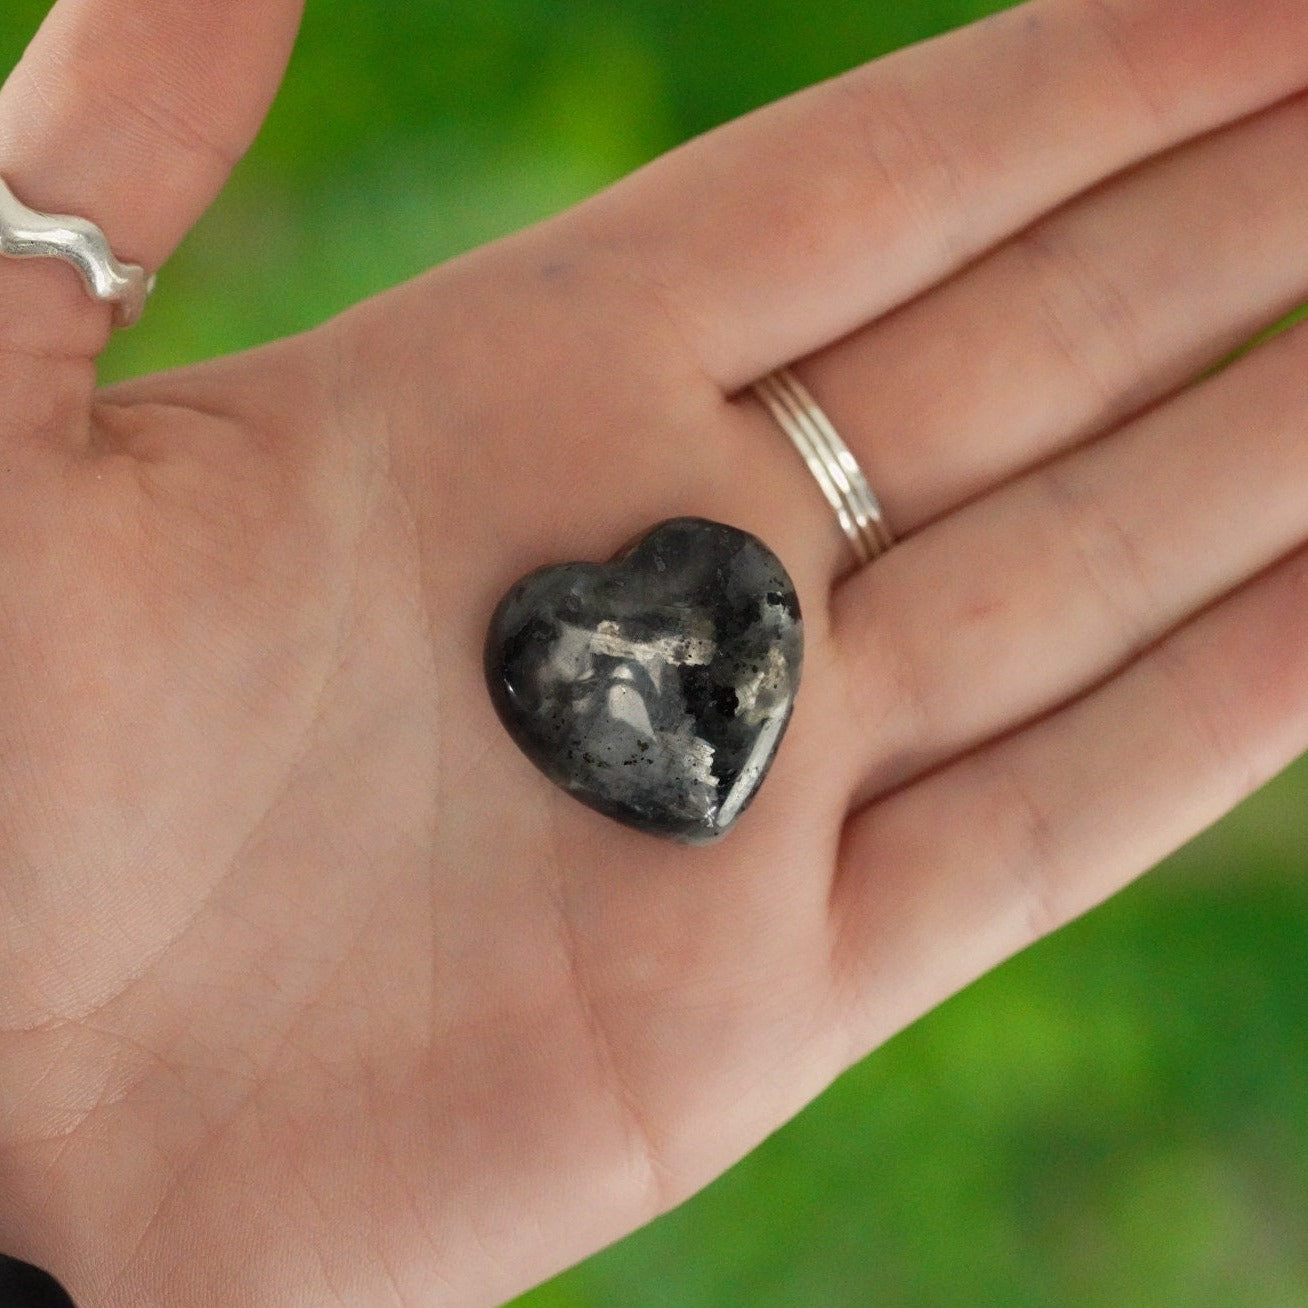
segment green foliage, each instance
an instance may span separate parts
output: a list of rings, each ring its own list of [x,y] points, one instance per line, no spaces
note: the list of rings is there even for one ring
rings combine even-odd
[[[520,1301],[521,1308],[856,1308],[1099,1308],[1275,1308],[1308,1303],[1308,1176],[1302,1124],[1308,1119],[1308,1009],[1301,982],[1308,912],[1300,774],[1285,780],[1135,890],[994,973],[853,1070],[810,1109],[693,1202]],[[119,336],[103,371],[109,379],[236,349],[310,326],[359,298],[577,200],[680,140],[795,88],[999,6],[979,0],[845,0],[694,4],[673,0],[310,0],[304,35],[269,126],[221,201],[167,268],[145,326]],[[0,16],[0,59],[11,64],[44,12],[44,0],[6,0]],[[381,232],[371,249],[355,244],[365,219]]]

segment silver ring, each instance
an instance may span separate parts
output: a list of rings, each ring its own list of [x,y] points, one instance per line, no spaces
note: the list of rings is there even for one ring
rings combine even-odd
[[[11,258],[56,258],[73,266],[79,274],[93,299],[114,305],[116,326],[127,327],[139,321],[156,279],[137,265],[122,263],[115,257],[102,230],[88,220],[67,215],[45,214],[29,208],[16,198],[4,179],[0,176],[0,255]]]
[[[837,516],[840,527],[848,539],[860,564],[867,564],[886,552],[895,543],[881,508],[854,457],[812,395],[788,367],[773,372],[755,384],[753,390],[797,448]]]

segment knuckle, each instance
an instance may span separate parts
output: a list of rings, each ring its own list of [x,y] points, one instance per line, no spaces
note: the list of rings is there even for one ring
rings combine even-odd
[[[920,103],[884,62],[857,68],[842,81],[851,98],[854,127],[851,137],[859,156],[856,174],[870,190],[866,209],[872,212],[888,198],[901,222],[906,217],[916,240],[924,237],[931,243],[940,262],[953,267],[971,252],[963,247],[963,233],[947,217],[967,211],[974,187],[970,185],[965,166],[966,153],[932,127],[929,107]]]
[[[1164,607],[1153,584],[1151,570],[1142,547],[1128,527],[1115,517],[1108,497],[1095,494],[1078,476],[1076,471],[1055,463],[1042,470],[1037,483],[1053,519],[1054,536],[1071,555],[1074,568],[1095,596],[1106,620],[1114,626],[1119,642],[1128,656],[1140,650],[1156,636],[1158,616]]]
[[[1223,779],[1229,783],[1232,804],[1256,790],[1267,780],[1267,773],[1246,744],[1247,732],[1241,730],[1239,716],[1211,677],[1204,676],[1186,642],[1171,641],[1160,645],[1153,655],[1155,673],[1172,705],[1178,729],[1186,744],[1197,753],[1200,773]]]
[[[859,779],[852,802],[859,806],[896,788],[921,770],[938,751],[945,732],[931,690],[929,660],[923,658],[923,645],[902,626],[860,625],[857,641],[846,670],[844,700],[861,741],[876,741],[872,765]]]
[[[990,760],[995,780],[996,822],[1002,833],[997,848],[1007,852],[1007,877],[1014,893],[1024,932],[1031,943],[1043,938],[1065,924],[1070,915],[1057,892],[1060,871],[1065,861],[1055,821],[1046,807],[1037,797],[1032,786],[1015,768]]]
[[[185,96],[179,93],[160,92],[150,96],[128,95],[113,82],[104,77],[87,85],[87,93],[102,118],[106,115],[125,124],[126,135],[133,136],[154,153],[162,147],[182,156],[196,159],[206,167],[214,166],[228,173],[239,163],[242,152],[221,141],[200,123],[206,115],[203,108],[188,106]]]
[[[1144,369],[1142,334],[1138,311],[1127,294],[1099,262],[1085,255],[1063,222],[1038,224],[1014,238],[1013,248],[1031,291],[1037,329],[1053,349],[1061,365],[1089,395],[1098,420],[1121,407],[1124,383]]]
[[[1107,56],[1108,76],[1150,121],[1163,122],[1167,117],[1167,108],[1158,77],[1140,51],[1140,19],[1127,7],[1115,0],[1081,0],[1082,11],[1093,39],[1101,45]]]

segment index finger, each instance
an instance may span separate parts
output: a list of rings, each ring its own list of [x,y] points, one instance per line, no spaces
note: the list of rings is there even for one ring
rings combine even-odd
[[[837,339],[925,289],[1076,194],[1141,160],[1277,102],[1308,83],[1308,2],[1297,0],[1035,0],[966,28],[905,50],[747,116],[665,156],[574,212],[574,217],[636,268],[678,327],[697,363],[728,393]]]

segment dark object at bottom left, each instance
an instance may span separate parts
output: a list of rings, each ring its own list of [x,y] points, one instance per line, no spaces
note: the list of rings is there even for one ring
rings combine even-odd
[[[52,1277],[35,1267],[0,1254],[0,1308],[74,1308],[72,1300]]]

